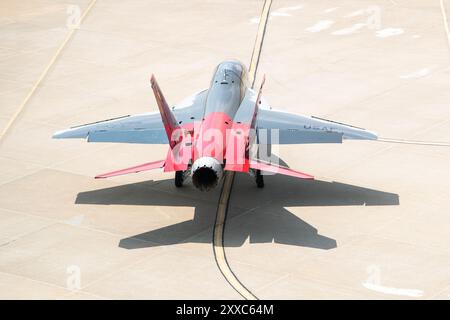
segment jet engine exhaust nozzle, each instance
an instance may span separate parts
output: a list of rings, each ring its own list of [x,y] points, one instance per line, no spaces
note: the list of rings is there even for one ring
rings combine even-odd
[[[212,157],[203,157],[198,159],[193,163],[191,171],[192,175],[192,181],[195,187],[202,191],[208,191],[214,188],[218,183],[222,177],[223,171],[222,164],[216,159]]]

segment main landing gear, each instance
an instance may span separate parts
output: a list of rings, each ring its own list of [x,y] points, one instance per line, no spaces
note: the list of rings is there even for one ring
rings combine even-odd
[[[262,173],[261,175],[261,170],[255,170],[255,180],[258,188],[264,188],[264,181]]]
[[[185,177],[185,172],[183,171],[176,171],[175,174],[175,178],[174,183],[175,181],[175,186],[178,188],[183,186],[183,184]]]

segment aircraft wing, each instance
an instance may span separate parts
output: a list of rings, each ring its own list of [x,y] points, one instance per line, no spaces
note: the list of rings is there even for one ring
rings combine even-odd
[[[146,113],[132,116],[130,115],[87,124],[56,132],[52,137],[57,139],[76,138],[83,138],[90,142],[138,143],[147,144],[164,144],[168,143],[166,132],[159,111],[152,113]],[[188,125],[199,119],[203,116],[204,104],[208,90],[204,90],[189,97],[180,103],[171,108],[171,109],[181,127]]]
[[[312,116],[311,117],[265,108],[259,108],[256,127],[258,132],[258,139],[259,143],[276,144],[296,144],[319,143],[342,143],[342,139],[371,140],[376,140],[378,136],[374,133],[364,129],[341,123]]]

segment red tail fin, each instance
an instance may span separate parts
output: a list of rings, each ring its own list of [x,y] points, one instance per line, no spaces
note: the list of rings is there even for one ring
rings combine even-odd
[[[251,124],[251,128],[255,128],[256,126],[256,121],[259,108],[259,104],[261,103],[262,91],[263,87],[265,83],[265,74],[264,74],[257,97],[256,101],[253,115]]]
[[[168,138],[170,147],[172,148],[176,145],[177,141],[174,141],[173,132],[180,127],[174,115],[170,109],[153,74],[152,73],[151,80],[151,84],[158,106],[161,116],[164,127]]]

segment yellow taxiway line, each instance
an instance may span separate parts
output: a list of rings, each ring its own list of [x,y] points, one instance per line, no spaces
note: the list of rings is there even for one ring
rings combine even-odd
[[[47,75],[49,71],[54,64],[57,60],[63,50],[72,37],[76,30],[76,28],[72,28],[66,36],[63,42],[52,57],[31,89],[28,93],[23,101],[16,111],[10,119],[0,134],[0,143],[2,142],[8,132],[24,109],[27,104],[38,88]],[[79,25],[81,24],[88,14],[96,2],[98,0],[92,0],[83,14],[80,18]]]
[[[234,177],[234,172],[229,171],[225,173],[224,181],[218,204],[213,235],[213,248],[216,262],[221,272],[229,284],[243,297],[248,300],[257,300],[258,298],[247,288],[242,284],[230,268],[226,258],[224,246],[224,231],[226,218]],[[257,35],[253,49],[249,70],[250,78],[252,82],[252,89],[254,86],[255,80],[266,28],[272,2],[272,0],[265,0],[264,6],[262,11],[258,28]]]
[[[270,9],[273,0],[266,0],[264,4],[259,23],[257,34],[254,45],[251,60],[249,67],[249,74],[251,78],[252,82],[252,89],[254,86],[256,75],[257,68],[259,63],[260,57],[261,52],[266,29],[267,23],[269,17]]]
[[[447,36],[447,40],[449,49],[450,51],[450,34],[449,25],[446,13],[446,9],[444,4],[444,0],[440,0],[440,7],[443,19],[444,28]]]

